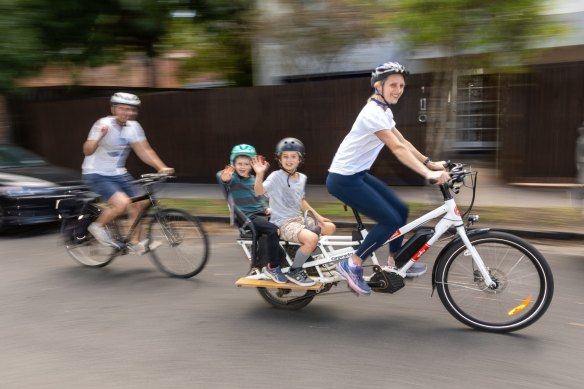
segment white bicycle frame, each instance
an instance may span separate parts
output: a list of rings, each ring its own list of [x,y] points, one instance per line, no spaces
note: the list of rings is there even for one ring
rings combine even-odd
[[[429,240],[402,267],[391,271],[405,278],[407,270],[447,231],[454,226],[458,235],[466,247],[483,278],[487,286],[494,286],[495,284],[478,252],[468,238],[463,221],[454,199],[446,199],[444,204],[400,228],[383,244],[384,246],[393,240],[432,220],[444,215],[434,228],[435,232]],[[354,250],[354,246],[358,246],[362,242],[353,240],[352,236],[331,235],[333,236],[320,236],[317,249],[312,255],[313,259],[306,262],[302,268],[314,268],[320,276],[314,280],[325,284],[345,280],[333,269],[337,261],[352,257]],[[243,249],[247,257],[251,262],[251,239],[240,238],[236,241]],[[269,280],[269,278],[261,273],[249,275],[245,278]],[[371,259],[374,265],[380,265],[374,252]],[[286,253],[287,264],[291,265],[293,259]],[[294,245],[299,244],[280,241],[282,248],[287,244]],[[368,231],[364,229],[360,231],[364,240]],[[369,281],[370,277],[365,276],[364,280]],[[283,272],[287,272],[288,268],[282,268]]]

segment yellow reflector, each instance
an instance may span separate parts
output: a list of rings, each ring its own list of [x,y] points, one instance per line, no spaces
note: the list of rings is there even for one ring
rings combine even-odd
[[[511,316],[521,311],[527,307],[531,301],[531,295],[530,295],[519,305],[515,307],[508,312],[508,315]]]

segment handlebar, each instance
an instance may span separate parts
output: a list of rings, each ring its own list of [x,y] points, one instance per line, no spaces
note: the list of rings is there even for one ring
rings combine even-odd
[[[446,184],[443,184],[448,188],[454,188],[455,183],[462,183],[467,175],[473,174],[473,172],[465,170],[466,164],[460,163],[456,163],[448,161],[443,165],[448,171],[451,178]],[[431,178],[428,182],[433,185],[437,183],[437,181]]]
[[[164,173],[146,173],[148,174],[143,174],[141,175],[141,179],[136,180],[135,182],[142,185],[146,185],[155,183],[159,182],[163,182],[169,179],[176,178],[176,176],[171,175]]]

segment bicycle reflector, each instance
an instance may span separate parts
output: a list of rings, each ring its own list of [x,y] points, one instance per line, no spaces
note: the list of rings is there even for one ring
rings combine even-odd
[[[517,313],[521,311],[527,307],[531,301],[532,298],[530,294],[522,303],[509,311],[507,315],[512,316]]]

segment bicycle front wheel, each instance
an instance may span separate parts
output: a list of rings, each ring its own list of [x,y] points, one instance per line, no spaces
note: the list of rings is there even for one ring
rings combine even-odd
[[[513,235],[500,232],[490,231],[468,237],[482,259],[492,279],[496,285],[488,287],[473,260],[471,254],[462,242],[449,249],[444,255],[440,257],[435,276],[436,285],[440,299],[448,311],[461,322],[473,328],[491,332],[510,332],[524,328],[534,323],[545,313],[551,302],[554,289],[554,284],[551,270],[545,259],[538,250],[523,240]]]
[[[198,218],[184,211],[176,209],[164,209],[156,213],[150,223],[149,234],[150,246],[155,248],[149,252],[158,269],[167,274],[174,277],[189,278],[198,274],[207,263],[209,254],[209,245],[207,233]]]

